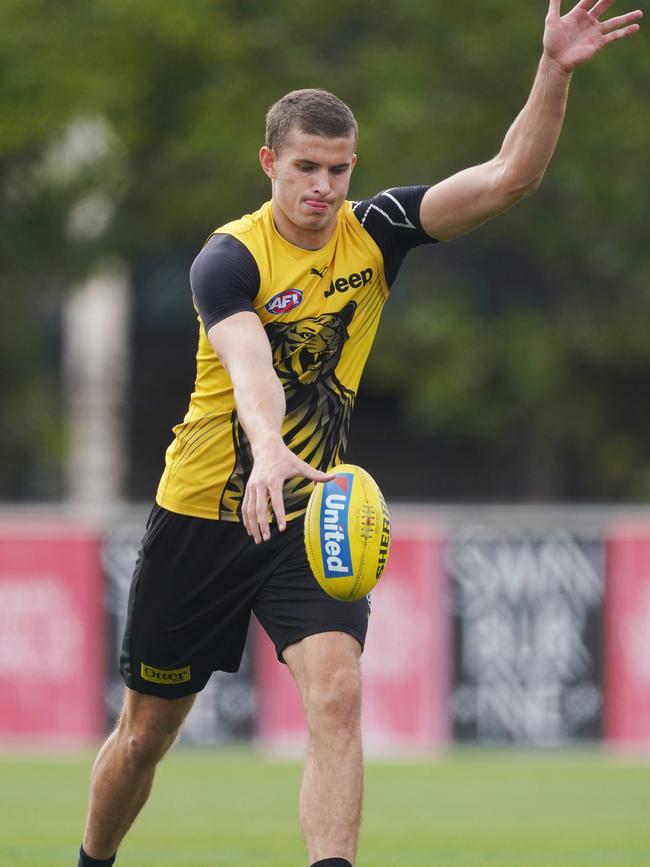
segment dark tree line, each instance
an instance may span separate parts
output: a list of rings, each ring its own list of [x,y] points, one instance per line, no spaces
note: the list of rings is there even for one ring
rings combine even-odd
[[[352,2],[196,0],[182,5],[151,0],[73,0],[55,5],[44,0],[5,0],[0,11],[0,303],[1,497],[56,495],[67,442],[58,371],[59,312],[62,295],[107,256],[119,256],[146,283],[146,267],[173,251],[189,258],[213,226],[256,207],[269,193],[256,161],[266,107],[293,87],[322,86],[335,92],[352,105],[360,124],[359,160],[350,194],[357,198],[396,184],[432,182],[495,153],[507,128],[525,100],[541,49],[544,3],[479,0],[462,16],[455,4]],[[543,187],[532,199],[466,238],[413,256],[394,290],[363,386],[371,400],[383,399],[402,413],[405,424],[442,451],[457,439],[489,461],[512,450],[525,469],[520,495],[552,499],[572,492],[602,498],[647,498],[650,494],[650,341],[647,336],[650,301],[648,166],[650,135],[646,94],[650,68],[647,34],[610,49],[575,75],[565,131]],[[466,495],[490,496],[465,480]],[[577,469],[585,483],[572,489],[569,476]],[[151,377],[165,377],[160,356]],[[147,424],[135,419],[142,438]]]

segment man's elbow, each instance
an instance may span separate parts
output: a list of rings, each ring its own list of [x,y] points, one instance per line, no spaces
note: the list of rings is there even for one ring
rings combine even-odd
[[[527,183],[520,186],[521,196],[523,198],[532,194],[538,190],[541,185],[543,178],[543,174],[532,179],[530,179]]]
[[[501,176],[501,184],[504,196],[510,200],[512,204],[525,198],[538,190],[542,182],[544,174],[533,174],[505,168]]]

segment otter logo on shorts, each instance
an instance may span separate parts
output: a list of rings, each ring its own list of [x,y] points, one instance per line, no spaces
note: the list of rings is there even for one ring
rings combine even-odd
[[[141,662],[141,675],[142,679],[153,683],[172,685],[188,682],[191,678],[191,671],[189,665],[183,668],[170,670],[159,669]]]

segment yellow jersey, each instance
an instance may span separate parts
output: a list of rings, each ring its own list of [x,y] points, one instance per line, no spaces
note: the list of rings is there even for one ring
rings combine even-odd
[[[206,333],[213,324],[240,310],[252,310],[260,317],[272,349],[274,369],[285,390],[286,410],[281,434],[288,448],[313,467],[324,472],[345,460],[351,414],[363,369],[370,351],[390,285],[407,250],[430,240],[419,224],[419,205],[427,187],[409,187],[386,191],[361,203],[345,202],[339,212],[334,233],[324,247],[311,251],[296,247],[281,236],[275,226],[269,201],[256,212],[214,230],[192,267],[191,282],[199,325],[196,382],[184,420],[173,429],[174,438],[166,453],[165,468],[157,492],[157,504],[171,511],[196,517],[232,521],[241,521],[241,504],[252,465],[251,446],[239,421],[230,377],[211,346]],[[304,513],[314,483],[299,477],[286,480],[283,493],[288,521]]]

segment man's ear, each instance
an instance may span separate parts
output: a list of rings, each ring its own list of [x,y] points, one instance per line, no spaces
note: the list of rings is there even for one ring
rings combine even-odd
[[[275,151],[267,146],[263,146],[260,150],[259,156],[261,165],[264,172],[270,179],[274,179],[276,175],[276,156]]]

